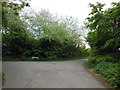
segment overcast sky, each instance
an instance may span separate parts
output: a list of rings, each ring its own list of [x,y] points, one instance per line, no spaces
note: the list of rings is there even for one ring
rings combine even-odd
[[[117,2],[120,0],[31,0],[30,4],[33,9],[37,11],[41,9],[41,8],[44,9],[48,9],[51,13],[60,15],[65,16],[65,15],[70,16],[77,17],[79,21],[79,22],[83,22],[88,15],[90,11],[90,9],[88,5],[89,3],[93,3],[93,4],[97,2],[104,3],[106,4],[105,8],[107,8],[111,6],[110,3],[113,2]]]

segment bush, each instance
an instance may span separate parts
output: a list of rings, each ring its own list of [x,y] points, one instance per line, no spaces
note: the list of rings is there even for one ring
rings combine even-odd
[[[116,58],[111,57],[110,55],[102,56],[98,55],[100,56],[90,57],[88,62],[89,66],[93,67],[93,68],[98,64],[101,62],[107,62],[116,63],[117,59],[116,61]]]
[[[115,59],[117,58],[113,58],[110,54],[105,56],[99,56],[101,55],[93,57],[89,57],[88,65],[93,68],[93,70],[105,77],[105,78],[109,84],[116,88],[119,87],[120,87],[120,70],[119,72],[120,68],[119,69],[120,64],[115,62],[119,61]]]
[[[6,57],[2,57],[2,61],[20,61],[20,59],[15,57],[16,58],[14,58],[7,56]]]
[[[18,59],[20,59],[20,61],[32,61],[32,58],[30,57],[22,56]]]
[[[96,63],[96,57],[89,57],[88,66],[92,67],[93,69],[95,67]]]
[[[118,68],[119,64],[114,64],[110,62],[102,62],[98,64],[97,64],[94,69],[96,72],[104,76],[105,78],[108,82],[108,83],[114,87],[120,87],[120,79],[119,66]]]

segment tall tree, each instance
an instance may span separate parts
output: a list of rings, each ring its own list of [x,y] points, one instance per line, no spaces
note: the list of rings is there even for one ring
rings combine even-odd
[[[14,2],[14,1],[6,0],[8,1],[0,2],[1,5],[2,3],[2,10],[0,11],[2,15],[2,28],[1,26],[2,34],[2,43],[3,51],[3,55],[19,55],[20,53],[20,56],[23,50],[22,47],[24,47],[28,34],[28,32],[26,32],[26,26],[22,20],[21,20],[19,16],[20,10],[27,6],[29,6],[29,5],[26,1],[22,0],[17,0],[21,3],[19,4]]]
[[[82,52],[82,49],[80,50],[80,47],[84,46],[84,44],[82,42],[81,36],[79,32],[78,34],[79,27],[78,29],[77,23],[78,23],[73,17],[69,17],[63,18],[62,19],[52,14],[47,10],[42,9],[42,10],[37,13],[32,13],[32,15],[27,14],[23,15],[23,20],[27,22],[28,22],[28,32],[29,30],[32,34],[33,32],[34,37],[40,39],[40,47],[44,49],[40,50],[45,53],[42,53],[42,55],[47,56],[51,55],[52,57],[52,54],[57,55],[60,57],[74,57],[75,55],[75,54],[79,56],[80,55],[80,51]],[[78,50],[78,55],[77,53]]]
[[[30,31],[35,34],[33,35],[38,38],[44,37],[48,38],[47,37],[50,39],[55,39],[62,42],[63,41],[65,41],[65,39],[71,40],[75,42],[80,45],[82,45],[81,38],[81,34],[77,32],[80,30],[80,29],[77,24],[78,23],[77,20],[72,17],[69,17],[63,18],[64,17],[60,18],[56,17],[58,16],[54,16],[47,10],[42,9],[41,11],[37,13],[33,13],[33,15],[25,15],[23,19],[27,22],[28,22],[29,26],[28,27],[29,31]]]
[[[112,3],[112,8],[108,8],[107,10],[103,11],[103,8],[104,4],[98,3],[96,5],[92,4],[90,4],[90,6],[92,9],[92,10],[89,17],[87,19],[86,27],[90,29],[92,31],[88,33],[87,41],[88,41],[92,49],[93,55],[93,56],[97,55],[101,55],[112,54],[112,56],[116,58],[120,58],[119,56],[119,52],[120,53],[118,49],[119,49],[120,45],[119,46],[120,40],[120,12],[119,14],[120,10],[120,2],[116,3]]]
[[[1,17],[2,21],[2,27],[0,28],[5,28],[1,30],[4,31],[5,34],[8,30],[9,32],[9,26],[10,28],[9,21],[10,20],[11,20],[15,18],[17,18],[17,17],[19,14],[20,10],[24,8],[25,7],[29,6],[28,0],[15,0],[18,2],[16,2],[13,0],[14,1],[8,0],[4,0],[6,1],[0,1],[0,5],[2,5],[2,9],[0,11],[1,15],[2,19]],[[19,5],[18,3],[19,1]]]

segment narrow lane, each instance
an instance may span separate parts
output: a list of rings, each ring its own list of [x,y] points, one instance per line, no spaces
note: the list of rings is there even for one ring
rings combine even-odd
[[[86,60],[76,60],[74,61],[70,61],[52,62],[3,62],[3,72],[5,73],[5,77],[6,79],[3,88],[106,88],[105,86],[92,75],[88,72],[84,66],[84,62],[85,64]]]

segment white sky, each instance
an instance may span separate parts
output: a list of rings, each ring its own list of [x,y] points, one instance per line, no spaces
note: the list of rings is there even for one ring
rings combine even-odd
[[[51,13],[60,15],[65,16],[65,15],[70,16],[77,17],[79,21],[79,22],[83,22],[88,15],[90,11],[90,9],[88,5],[89,3],[93,3],[93,4],[97,2],[104,3],[106,4],[105,8],[110,7],[110,3],[113,2],[119,2],[119,0],[31,0],[30,4],[33,9],[37,11],[41,9],[41,8],[44,9],[48,9]]]

